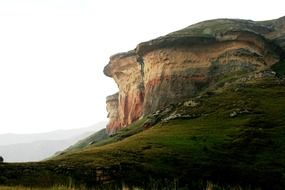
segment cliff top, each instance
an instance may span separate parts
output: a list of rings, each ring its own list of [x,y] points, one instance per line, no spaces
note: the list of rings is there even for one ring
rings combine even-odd
[[[248,31],[261,34],[265,34],[270,32],[274,29],[269,25],[262,24],[262,22],[256,22],[251,20],[233,19],[213,19],[215,20],[211,20],[200,22],[196,24],[191,25],[181,30],[168,34],[167,36],[173,37],[188,36],[201,36],[205,37],[206,36],[215,37],[217,34],[226,32],[227,31]]]
[[[179,45],[187,45],[192,44],[209,42],[214,41],[222,35],[231,32],[244,32],[253,33],[262,36],[271,40],[275,40],[285,50],[285,45],[284,41],[285,37],[285,17],[281,17],[281,18],[273,20],[263,21],[257,21],[237,19],[217,19],[200,22],[189,26],[183,29],[179,30],[158,38],[145,42],[140,43],[136,48],[136,52],[140,55],[142,55],[154,49],[158,49],[163,47]]]
[[[130,51],[116,54],[110,57],[110,61],[117,59],[122,59],[136,54],[141,55],[153,50],[170,46],[179,46],[195,44],[199,43],[200,44],[214,42],[222,35],[231,32],[244,32],[253,33],[271,40],[274,40],[281,48],[285,49],[285,16],[280,18],[272,20],[262,21],[257,21],[237,19],[216,19],[200,22],[189,26],[180,30],[171,33],[161,37],[138,44],[135,50]],[[110,76],[107,67],[104,70],[105,75]]]

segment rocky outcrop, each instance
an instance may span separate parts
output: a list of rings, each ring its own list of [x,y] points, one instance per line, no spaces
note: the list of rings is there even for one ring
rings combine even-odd
[[[107,127],[107,132],[112,133],[118,129],[128,125],[139,118],[142,114],[143,108],[144,94],[144,90],[143,79],[141,71],[141,64],[137,61],[137,57],[134,51],[130,52],[115,55],[110,58],[110,63],[105,67],[104,72],[107,76],[113,77],[119,88],[119,92],[116,96],[118,98],[108,98],[112,100],[111,101],[107,99],[107,110],[109,114],[110,121]]]
[[[267,68],[278,60],[273,53],[268,51],[266,42],[262,38],[251,33],[235,32],[228,33],[216,39],[198,39],[191,40],[192,37],[188,37],[182,44],[167,45],[162,48],[158,48],[152,47],[152,51],[145,51],[147,44],[141,44],[137,50],[138,54],[143,57],[144,69],[144,83],[145,89],[144,114],[149,114],[171,103],[177,103],[188,99],[214,83],[223,76],[227,76],[234,73],[246,72],[250,72]]]
[[[266,34],[265,33],[266,38],[270,39],[274,41],[274,43],[278,44],[284,51],[285,49],[285,17],[282,17],[276,20],[270,21],[272,22],[265,21],[264,24],[273,29],[272,30],[272,31]]]
[[[118,98],[116,101],[107,101],[108,113],[112,116],[108,125],[108,129],[109,133],[113,133],[136,120],[142,116],[150,114],[169,105],[184,101],[196,95],[204,89],[214,85],[220,80],[227,77],[266,70],[279,61],[283,53],[282,47],[278,43],[274,43],[277,35],[279,39],[282,32],[276,32],[273,26],[263,22],[258,22],[239,20],[220,19],[218,20],[208,21],[196,24],[179,31],[170,34],[138,45],[135,50],[128,52],[115,55],[110,58],[110,63],[105,67],[104,72],[106,75],[113,78],[117,84],[119,89]],[[279,23],[278,28],[282,28],[280,21],[274,21],[274,23]]]
[[[118,99],[119,93],[118,93],[111,95],[106,98],[106,107],[108,114],[108,116],[107,116],[109,119],[110,120],[107,126],[107,131],[110,133],[114,133],[116,129],[120,128],[121,124],[119,117],[118,108],[118,103],[119,105]]]

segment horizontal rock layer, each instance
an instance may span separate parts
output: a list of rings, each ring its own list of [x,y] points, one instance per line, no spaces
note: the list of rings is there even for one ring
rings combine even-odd
[[[114,133],[119,129],[128,125],[142,116],[147,115],[165,107],[168,105],[184,101],[196,95],[203,90],[214,85],[220,80],[225,77],[229,77],[243,73],[256,72],[268,69],[273,65],[278,62],[283,55],[283,51],[280,44],[273,42],[282,37],[281,32],[276,32],[272,25],[252,21],[234,20],[223,20],[218,20],[208,21],[194,25],[160,38],[139,44],[135,50],[129,52],[117,54],[111,57],[109,64],[105,67],[104,72],[107,76],[112,77],[118,85],[119,91],[116,98],[107,98],[107,110],[109,114],[110,121],[107,127],[109,133]],[[282,28],[283,17],[280,22],[274,21],[279,26],[276,28]]]

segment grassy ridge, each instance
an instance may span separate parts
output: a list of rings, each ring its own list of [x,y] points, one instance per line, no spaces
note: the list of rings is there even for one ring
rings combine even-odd
[[[119,141],[123,139],[143,131],[142,125],[145,121],[146,119],[144,118],[142,119],[137,121],[133,123],[133,124],[126,128],[124,128],[117,132],[117,133],[110,136],[107,134],[106,129],[103,129],[84,139],[80,141],[74,145],[70,147],[61,153],[61,155],[68,153],[75,152],[84,148],[89,147],[96,147],[101,146]]]

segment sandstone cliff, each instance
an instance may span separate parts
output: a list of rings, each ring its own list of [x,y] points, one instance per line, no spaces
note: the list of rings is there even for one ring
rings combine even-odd
[[[168,105],[184,101],[196,95],[203,90],[216,84],[220,79],[231,76],[261,71],[270,69],[272,65],[276,64],[284,57],[285,39],[285,17],[276,20],[260,22],[245,20],[220,19],[202,22],[162,37],[146,42],[139,44],[136,49],[129,52],[117,54],[111,57],[109,63],[104,70],[105,75],[113,78],[117,84],[119,89],[119,93],[107,98],[107,108],[109,115],[110,121],[107,127],[108,133],[114,133],[119,129],[124,127],[141,117],[152,113]]]
[[[141,71],[141,66],[137,60],[136,52],[132,51],[131,52],[118,54],[111,57],[110,63],[105,67],[104,72],[106,75],[112,77],[118,85],[119,93],[111,97],[107,98],[107,110],[109,114],[110,122],[107,128],[109,133],[113,133],[118,129],[122,127],[126,126],[136,120],[142,115],[144,98],[144,92],[143,77]]]

